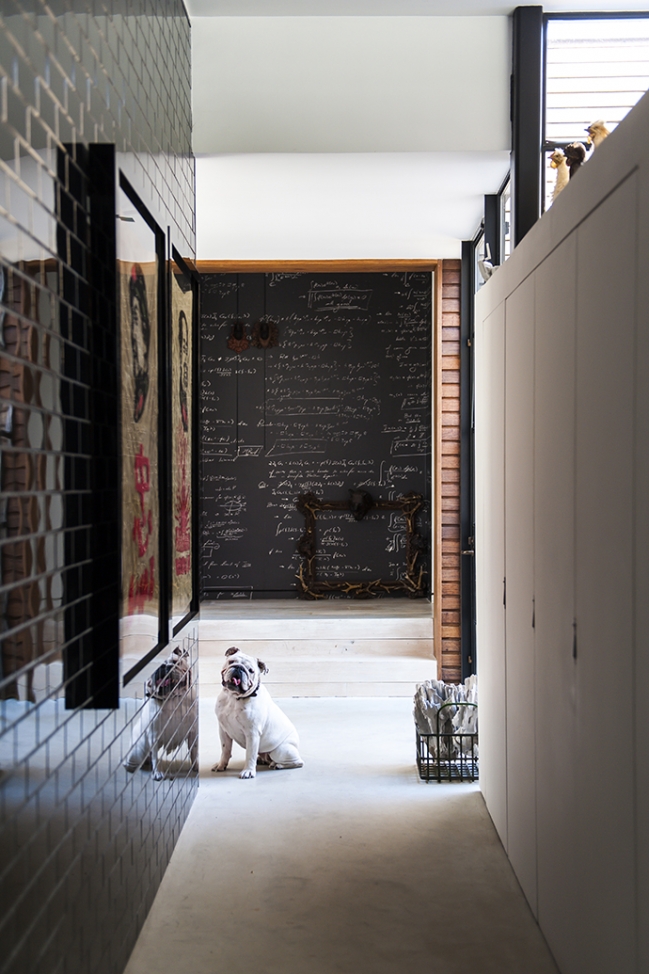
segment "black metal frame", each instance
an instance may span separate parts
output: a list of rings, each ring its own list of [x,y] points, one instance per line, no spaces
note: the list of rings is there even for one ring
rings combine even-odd
[[[474,294],[484,282],[478,268],[478,261],[479,249],[481,242],[486,242],[486,238],[484,224],[484,218],[471,241],[472,251],[472,256],[473,262],[471,272],[471,279]]]
[[[123,677],[123,686],[127,684],[169,643],[170,578],[169,552],[170,548],[170,491],[169,410],[169,373],[167,287],[165,270],[166,266],[166,239],[162,230],[124,174],[119,170],[119,186],[153,232],[158,263],[158,318],[157,322],[158,354],[158,481],[160,517],[158,526],[159,538],[160,560],[166,562],[158,567],[159,591],[158,641]],[[122,479],[122,460],[120,456],[119,467],[120,484]],[[118,331],[118,344],[121,350],[121,327]],[[118,421],[121,430],[121,410]],[[123,515],[120,510],[120,524]]]
[[[492,194],[484,196],[484,231],[485,245],[489,245],[490,259],[494,267],[501,265],[501,241],[500,194]]]
[[[473,349],[474,336],[475,268],[475,253],[478,236],[471,241],[463,241],[462,246],[461,299],[460,316],[460,538],[461,670],[463,681],[476,671],[476,581],[474,548],[475,526],[474,360]]]
[[[432,780],[439,782],[448,781],[476,781],[479,776],[479,760],[476,750],[478,743],[478,734],[433,732],[425,734],[416,729],[416,760],[420,778],[428,782]],[[444,708],[467,706],[477,709],[477,704],[465,701],[444,703],[438,711],[437,720],[439,728],[440,716]],[[465,741],[470,749],[470,757],[462,750]],[[459,749],[458,757],[452,757],[454,744]],[[436,753],[430,753],[432,748]]]
[[[90,432],[88,449],[90,457],[89,545],[92,561],[83,578],[66,573],[66,597],[74,585],[77,601],[64,607],[65,647],[63,657],[66,709],[113,709],[119,706],[119,620],[120,574],[119,518],[118,435],[114,419],[119,398],[118,381],[115,253],[115,151],[113,145],[65,145],[57,151],[58,178],[64,183],[64,168],[71,159],[83,175],[83,187],[77,182],[79,209],[58,214],[60,221],[84,236],[80,223],[84,212],[86,247],[85,258],[86,300],[78,309],[91,317],[93,327],[89,331],[89,406]],[[65,526],[78,523],[80,503],[78,493],[74,489],[66,491],[65,500]],[[81,583],[89,598],[87,628],[77,610]],[[62,388],[61,400],[67,429],[67,416],[72,416],[69,390]],[[65,235],[57,236],[57,248],[63,265],[68,263]],[[70,535],[66,530],[64,545],[66,565],[73,562]],[[76,375],[76,356],[70,359],[70,375]],[[66,469],[66,483],[74,483],[71,470]],[[66,444],[66,453],[80,450]],[[67,375],[68,363],[64,357],[63,370]]]
[[[199,424],[200,420],[199,393],[200,333],[199,329],[200,315],[200,279],[198,274],[190,268],[174,246],[170,245],[171,262],[175,263],[186,277],[191,281],[193,294],[192,323],[192,400],[191,408],[192,420],[192,454],[191,477],[192,513],[192,545],[191,549],[192,565],[192,596],[189,612],[172,628],[174,637],[198,614],[200,602],[199,588],[200,584],[199,559],[200,501],[199,452]],[[169,294],[168,303],[170,313],[171,306],[171,268],[169,268],[168,290]],[[169,566],[172,571],[171,545],[172,531],[170,527],[169,534]],[[169,312],[169,335],[173,324]],[[171,489],[171,471],[169,471],[170,483]],[[169,583],[171,592],[171,574]]]
[[[116,256],[115,146],[111,144],[92,144],[87,148],[91,212],[90,217],[90,273],[93,301],[92,355],[93,383],[91,398],[93,448],[92,496],[93,516],[93,545],[91,623],[93,630],[93,664],[90,675],[92,706],[96,708],[115,708],[119,706],[119,611],[121,584],[121,560],[119,502],[120,495],[119,430],[113,420],[119,407],[119,379]]]
[[[512,192],[511,196],[513,232],[512,237],[515,247],[539,218],[541,214],[542,184],[541,148],[542,137],[543,55],[543,10],[542,6],[519,6],[513,12],[513,59],[511,93],[512,141]]]
[[[504,200],[505,192],[509,189],[511,194],[511,171],[509,171],[506,176],[497,193],[498,207],[499,246],[500,259],[499,263],[503,264],[507,258],[505,252],[506,227],[504,216]],[[509,230],[511,240],[511,224]]]

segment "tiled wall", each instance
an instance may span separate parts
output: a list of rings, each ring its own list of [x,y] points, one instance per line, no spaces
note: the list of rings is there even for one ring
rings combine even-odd
[[[117,163],[181,254],[194,257],[194,173],[191,146],[189,24],[181,0],[28,0],[20,4],[2,0],[0,11],[0,437],[2,499],[0,503],[0,933],[1,974],[121,972],[150,905],[197,788],[186,746],[165,759],[166,778],[157,781],[144,769],[129,773],[120,763],[130,748],[143,701],[143,685],[167,651],[120,691],[119,708],[109,709],[96,685],[79,684],[78,671],[107,637],[99,628],[97,555],[115,556],[116,550],[99,543],[96,485],[106,486],[96,465],[96,442],[115,429],[116,395],[97,399],[97,385],[116,371],[116,360],[104,339],[107,330],[89,285],[90,243],[101,240],[89,187],[89,145],[114,143]],[[196,679],[196,637],[193,629],[178,636],[190,655]],[[118,584],[108,573],[105,587]]]

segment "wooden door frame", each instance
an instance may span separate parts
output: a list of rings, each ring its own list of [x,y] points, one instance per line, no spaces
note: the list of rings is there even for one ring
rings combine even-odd
[[[432,484],[434,503],[432,528],[433,540],[433,646],[439,679],[443,677],[442,658],[442,499],[442,260],[402,259],[378,260],[205,260],[195,262],[196,270],[201,274],[232,273],[320,273],[335,272],[340,273],[427,272],[434,273],[433,330],[433,459]]]

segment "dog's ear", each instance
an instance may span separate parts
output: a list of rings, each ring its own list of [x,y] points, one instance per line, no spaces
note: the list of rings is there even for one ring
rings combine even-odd
[[[258,667],[261,673],[266,674],[269,672],[269,671],[265,663],[259,659],[257,659],[257,661]]]
[[[233,655],[239,652],[238,648],[233,646],[233,647],[228,648],[225,653],[225,656],[228,657]]]

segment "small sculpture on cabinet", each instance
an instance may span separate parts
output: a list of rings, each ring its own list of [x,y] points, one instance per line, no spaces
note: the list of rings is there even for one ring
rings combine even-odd
[[[585,131],[587,132],[587,141],[589,149],[592,147],[597,148],[610,133],[604,121],[600,119],[595,121],[588,126]]]
[[[570,175],[565,154],[561,149],[555,149],[550,158],[550,166],[556,170],[556,180],[552,195],[552,202],[554,202],[560,193],[568,183]]]
[[[586,149],[582,142],[573,142],[566,146],[564,151],[569,171],[569,178],[573,178],[586,159]]]

